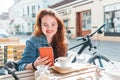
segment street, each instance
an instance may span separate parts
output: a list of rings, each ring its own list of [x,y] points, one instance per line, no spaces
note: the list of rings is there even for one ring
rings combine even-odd
[[[107,57],[112,60],[116,61],[120,61],[120,45],[119,47],[120,43],[120,42],[116,41],[93,41],[94,44],[93,45],[95,44],[97,47],[97,51],[98,53],[103,55]],[[10,37],[15,37],[20,38],[20,43],[25,43],[26,40],[30,38],[30,36],[26,36],[25,34],[25,36],[21,35],[13,35],[15,36],[11,35]],[[76,45],[80,43],[80,41],[76,41],[75,39],[69,39],[68,42],[68,48],[72,48],[71,47]],[[93,51],[89,51],[88,49],[85,49],[84,53],[88,54],[92,52]],[[79,52],[77,51],[81,48],[79,47],[74,49],[71,51]]]
[[[118,61],[120,61],[120,45],[119,47],[120,43],[120,42],[114,41],[97,41],[93,42],[93,46],[95,43],[97,47],[97,53],[101,54],[105,56],[111,60]],[[69,40],[69,45],[68,45],[70,49],[73,45],[74,46],[80,43],[79,41],[74,40],[70,39],[72,40]],[[92,50],[90,51],[87,49],[89,48],[85,49],[86,50],[82,53],[90,54],[88,53],[94,52]],[[73,51],[78,52],[81,47],[79,47],[74,49],[73,50]]]

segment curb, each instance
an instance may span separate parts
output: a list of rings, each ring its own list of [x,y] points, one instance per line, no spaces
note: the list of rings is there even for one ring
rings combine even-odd
[[[93,39],[97,39],[105,41],[116,41],[120,42],[120,37],[118,36],[109,36],[99,35],[95,35],[97,36],[93,37]]]

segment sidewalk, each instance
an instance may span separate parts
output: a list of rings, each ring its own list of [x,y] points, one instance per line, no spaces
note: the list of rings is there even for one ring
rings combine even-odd
[[[97,34],[93,36],[92,38],[93,40],[97,40],[110,41],[115,41],[120,42],[120,36],[105,36],[101,34]],[[72,38],[69,40],[74,40],[76,38]]]
[[[120,41],[120,36],[106,36],[97,34],[96,36],[95,34],[97,40],[97,35],[99,40],[108,41]],[[93,37],[93,39],[94,39],[94,38]]]

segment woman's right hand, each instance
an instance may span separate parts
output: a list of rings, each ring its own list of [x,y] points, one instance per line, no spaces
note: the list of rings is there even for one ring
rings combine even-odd
[[[34,65],[37,69],[37,66],[41,65],[45,65],[49,66],[53,63],[51,61],[53,60],[48,58],[49,57],[45,57],[43,58],[39,57],[35,60]]]

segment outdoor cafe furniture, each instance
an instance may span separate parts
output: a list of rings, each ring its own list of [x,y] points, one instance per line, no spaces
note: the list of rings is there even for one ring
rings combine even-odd
[[[64,69],[58,69],[58,68],[54,66],[49,68],[48,70],[50,71],[50,80],[86,80],[84,79],[89,80],[93,80],[93,78],[94,78],[96,74],[95,75],[96,70],[96,66],[89,64],[85,64],[84,67],[76,68],[72,69],[68,69],[62,70]],[[21,71],[15,72],[15,73],[18,79],[19,77],[19,80],[35,80],[35,71],[33,70],[24,70],[26,71]],[[5,76],[5,75],[1,76],[0,75],[0,80],[9,80],[7,79],[12,80],[16,80],[13,78],[14,77],[9,75],[9,77],[7,77],[8,75]]]
[[[20,39],[19,38],[0,38],[0,66],[3,66],[6,63],[9,56],[9,54],[7,55],[7,53],[9,53],[10,52],[10,49],[11,49],[11,53],[13,53],[11,48],[10,48],[8,46],[13,46],[14,45],[20,44]],[[7,46],[7,48],[5,46]],[[9,48],[9,49],[8,49]],[[8,51],[9,51],[9,52]],[[13,56],[13,55],[12,55]]]
[[[0,38],[0,44],[13,44],[20,43],[20,39],[18,38]]]
[[[25,45],[26,44],[15,43],[17,44],[10,43],[12,44],[1,44],[0,47],[0,66],[3,66],[6,62],[11,61],[16,61],[20,59],[21,59],[22,52],[24,51]]]

